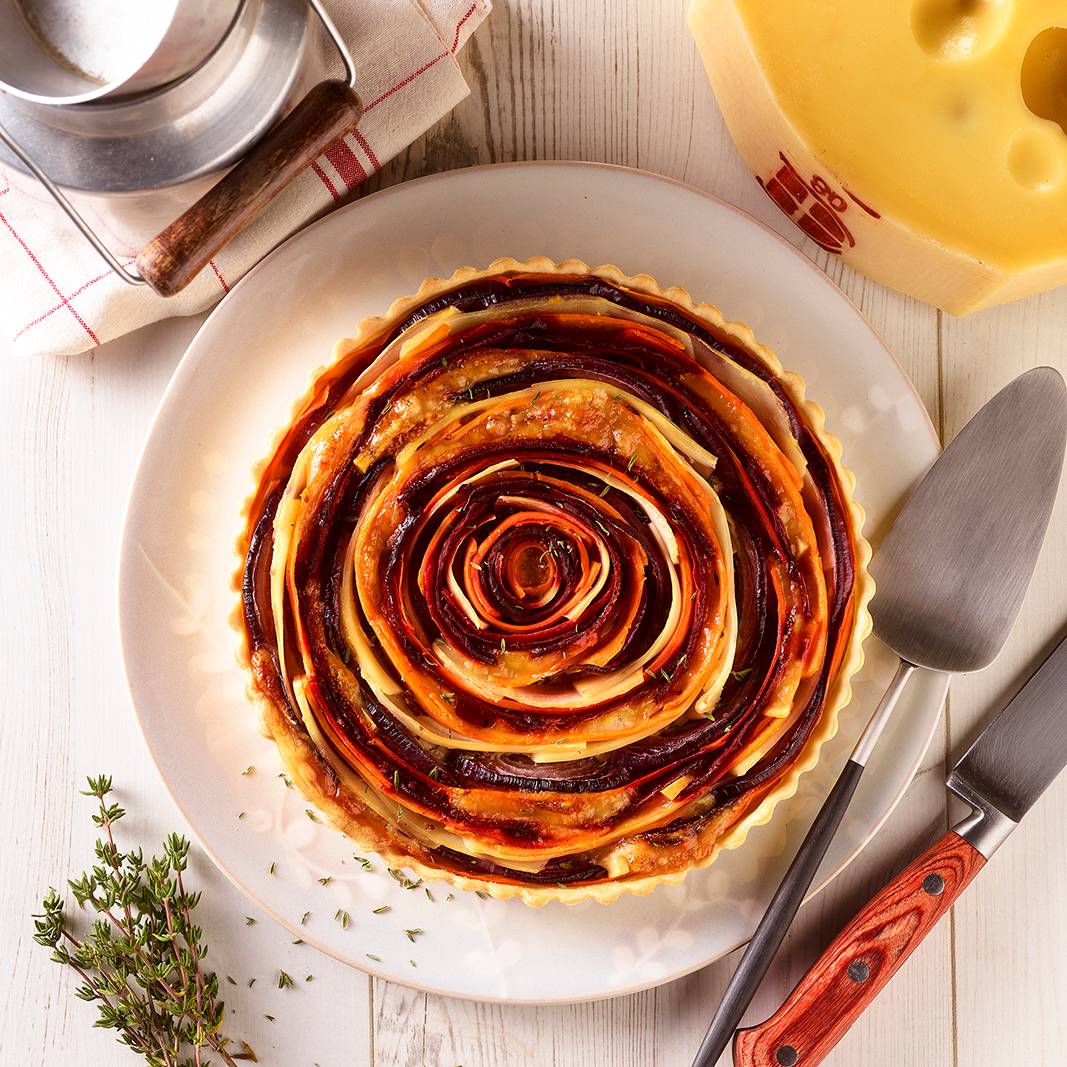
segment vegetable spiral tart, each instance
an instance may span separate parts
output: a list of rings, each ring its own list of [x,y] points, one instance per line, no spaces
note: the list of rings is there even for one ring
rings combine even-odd
[[[535,904],[648,892],[742,842],[749,826],[766,821],[834,731],[868,628],[868,550],[837,441],[823,431],[821,412],[745,326],[726,323],[715,308],[610,268],[538,259],[435,279],[339,344],[258,466],[239,550],[241,656],[261,721],[295,786],[360,847],[420,876]]]

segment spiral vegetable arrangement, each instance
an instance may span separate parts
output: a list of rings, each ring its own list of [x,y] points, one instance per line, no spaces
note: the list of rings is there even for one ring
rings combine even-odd
[[[644,892],[709,861],[769,814],[833,731],[867,628],[867,554],[848,476],[803,389],[747,331],[676,291],[605,268],[536,260],[460,272],[449,282],[433,281],[339,346],[257,471],[244,537],[240,621],[253,698],[294,782],[338,830],[417,874],[534,903]]]

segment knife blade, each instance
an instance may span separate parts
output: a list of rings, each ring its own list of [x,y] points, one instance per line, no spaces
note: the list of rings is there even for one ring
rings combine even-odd
[[[949,774],[946,787],[969,805],[972,812],[889,883],[846,926],[797,985],[780,1009],[767,1022],[737,1032],[734,1044],[735,1067],[813,1067],[824,1058],[942,916],[1067,764],[1067,642],[1065,638],[985,729]]]

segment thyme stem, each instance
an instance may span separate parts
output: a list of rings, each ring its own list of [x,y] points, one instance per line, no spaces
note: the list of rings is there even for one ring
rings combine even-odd
[[[188,861],[189,841],[173,833],[165,840],[163,855],[145,860],[141,849],[122,853],[115,840],[113,826],[126,812],[105,800],[112,788],[110,777],[88,778],[89,789],[83,795],[96,797],[99,807],[92,820],[104,832],[94,848],[99,864],[68,884],[80,906],[90,905],[98,916],[85,938],[79,938],[67,925],[63,901],[53,887],[44,897],[42,914],[35,915],[35,941],[52,949],[52,960],[71,967],[82,983],[75,992],[80,999],[98,1002],[98,1019],[95,1025],[116,1030],[118,1040],[143,1056],[148,1067],[201,1067],[204,1046],[219,1056],[227,1067],[237,1067],[236,1059],[256,1059],[249,1048],[233,1057],[226,1048],[230,1041],[219,1033],[225,1006],[218,998],[218,979],[214,973],[206,974],[202,965],[206,949],[191,916],[201,894],[187,892],[182,877]]]

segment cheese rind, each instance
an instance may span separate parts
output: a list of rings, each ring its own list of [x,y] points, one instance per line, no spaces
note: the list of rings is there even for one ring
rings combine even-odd
[[[693,0],[688,20],[729,130],[744,160],[776,204],[816,243],[866,275],[958,316],[1067,283],[1067,14],[1055,0],[1014,3],[1009,0],[896,0],[887,3],[795,4],[782,0]]]

